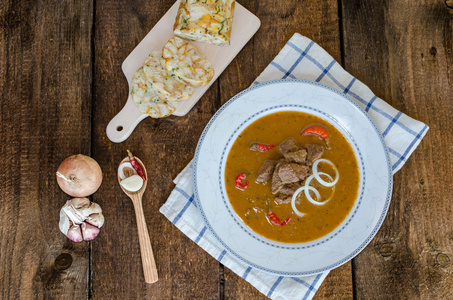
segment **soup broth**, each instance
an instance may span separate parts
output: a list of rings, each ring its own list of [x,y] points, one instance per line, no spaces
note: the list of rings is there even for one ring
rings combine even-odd
[[[318,117],[307,113],[292,111],[285,111],[270,114],[259,119],[252,123],[238,136],[229,153],[226,161],[225,176],[226,193],[234,210],[247,226],[257,233],[269,239],[286,243],[299,243],[313,241],[330,233],[342,223],[353,207],[358,194],[360,178],[358,164],[354,152],[347,139],[333,125]],[[297,209],[304,214],[301,218],[294,212],[290,202],[279,203],[276,199],[277,194],[271,192],[271,179],[264,183],[256,183],[257,173],[266,160],[277,161],[283,157],[277,146],[264,152],[251,150],[250,145],[257,142],[266,144],[279,145],[289,138],[293,138],[303,148],[311,144],[321,145],[324,149],[322,158],[331,161],[338,170],[339,178],[334,187],[324,187],[314,180],[309,184],[318,190],[321,196],[320,201],[330,199],[323,205],[314,205],[307,200],[303,192],[299,194],[296,204]],[[329,131],[329,143],[314,135],[301,136],[301,131],[311,124],[319,124]],[[319,163],[317,170],[327,173],[335,179],[335,171],[328,163]],[[237,188],[237,176],[242,173],[246,175],[245,179],[239,182],[239,188],[248,180],[248,186],[243,189]],[[272,221],[274,215],[282,221],[292,218],[283,226],[277,225]]]

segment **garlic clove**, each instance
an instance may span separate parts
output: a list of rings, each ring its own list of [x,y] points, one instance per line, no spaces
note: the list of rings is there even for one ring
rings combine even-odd
[[[82,223],[81,226],[83,238],[83,240],[88,241],[94,240],[98,235],[100,231],[101,230],[97,227],[87,223]]]
[[[120,183],[123,188],[131,192],[135,192],[139,190],[140,190],[143,185],[143,179],[138,175],[133,175],[131,176],[126,178],[122,180],[121,181]]]
[[[94,213],[96,214],[92,214],[84,221],[87,223],[97,227],[100,228],[103,226],[104,222],[104,217],[102,213]]]
[[[67,232],[66,236],[72,241],[76,242],[80,242],[84,240],[82,234],[81,227],[78,225],[72,225]]]

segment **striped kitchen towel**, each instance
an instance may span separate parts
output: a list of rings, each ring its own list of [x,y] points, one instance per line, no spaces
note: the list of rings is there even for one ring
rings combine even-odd
[[[389,105],[374,95],[370,89],[347,72],[323,49],[311,40],[296,33],[287,43],[277,56],[260,75],[253,84],[263,83],[272,80],[289,78],[310,80],[322,83],[341,91],[357,102],[372,118],[381,132],[387,145],[394,173],[400,169],[420,142],[428,130],[428,126],[407,116]],[[217,260],[250,283],[262,293],[272,299],[311,299],[314,295],[326,276],[328,272],[306,277],[285,277],[269,274],[253,268],[237,260],[224,249],[207,228],[195,205],[192,184],[192,176],[191,163],[174,180],[176,186],[166,202],[160,210],[174,225]]]

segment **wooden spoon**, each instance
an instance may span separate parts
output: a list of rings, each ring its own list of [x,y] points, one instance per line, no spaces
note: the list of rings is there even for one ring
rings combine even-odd
[[[131,192],[125,189],[120,185],[121,188],[128,197],[132,200],[135,211],[137,223],[139,240],[140,247],[144,274],[146,284],[147,283],[153,283],[158,281],[158,277],[157,270],[154,257],[150,240],[144,216],[142,205],[142,197],[147,185],[147,179],[139,191]],[[123,170],[124,175],[127,177],[131,176],[135,173],[131,168],[125,167]],[[141,160],[135,157],[138,162],[142,168],[145,174],[146,178],[148,178],[146,169],[143,164]],[[120,164],[126,162],[130,162],[129,156],[122,160]],[[118,173],[118,175],[118,182],[122,181]]]

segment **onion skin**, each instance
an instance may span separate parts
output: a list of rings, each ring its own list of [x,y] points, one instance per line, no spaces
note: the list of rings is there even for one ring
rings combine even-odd
[[[59,165],[57,172],[57,182],[61,189],[67,194],[73,197],[86,197],[96,192],[102,183],[102,171],[98,163],[90,157],[82,154],[77,154],[67,158]]]

